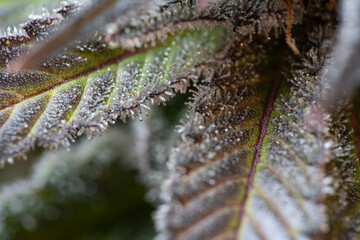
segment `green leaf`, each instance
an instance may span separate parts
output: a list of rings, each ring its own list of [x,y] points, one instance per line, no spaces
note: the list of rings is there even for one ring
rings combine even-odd
[[[0,158],[10,160],[14,157],[19,156],[36,143],[56,147],[60,143],[67,146],[70,140],[77,135],[81,135],[84,131],[88,134],[105,129],[109,123],[120,116],[124,121],[127,116],[134,116],[149,108],[148,105],[165,101],[168,97],[172,96],[174,89],[183,91],[189,83],[190,79],[195,80],[202,68],[201,64],[210,63],[214,53],[223,47],[224,41],[217,41],[217,36],[226,34],[224,29],[217,28],[209,31],[186,32],[157,43],[153,48],[145,47],[132,51],[127,51],[120,48],[111,49],[101,40],[92,40],[40,64],[33,70],[16,74],[7,73],[6,65],[15,57],[28,51],[30,41],[17,35],[13,39],[9,37],[0,40],[6,44],[1,50],[2,60],[0,66],[1,103]]]

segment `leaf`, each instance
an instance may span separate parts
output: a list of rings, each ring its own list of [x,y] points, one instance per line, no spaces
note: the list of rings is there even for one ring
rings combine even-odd
[[[157,225],[160,232],[158,239],[311,239],[330,239],[328,234],[334,222],[336,226],[344,219],[337,213],[333,213],[331,209],[343,209],[340,198],[342,194],[347,195],[348,191],[341,183],[354,175],[352,169],[340,176],[332,164],[341,161],[342,157],[349,159],[349,164],[353,162],[347,150],[350,146],[344,147],[344,134],[337,126],[334,135],[329,131],[331,124],[317,103],[327,82],[319,77],[329,52],[333,23],[327,19],[334,19],[330,13],[309,10],[309,14],[303,22],[319,23],[313,27],[304,27],[298,30],[296,39],[303,40],[301,47],[302,59],[291,59],[292,66],[302,66],[298,70],[294,69],[288,78],[283,78],[288,66],[280,53],[287,54],[283,49],[270,44],[263,45],[261,41],[256,41],[249,45],[235,50],[227,65],[217,70],[211,80],[196,93],[186,124],[182,127],[180,140],[171,151],[168,164],[168,176],[164,184],[162,196],[164,203],[157,212]]]
[[[359,198],[360,194],[359,179],[360,168],[359,145],[359,111],[359,97],[357,95],[354,101],[349,105],[344,113],[338,115],[336,119],[336,124],[332,125],[331,132],[336,136],[341,136],[340,141],[340,146],[344,153],[337,159],[329,164],[328,168],[329,174],[338,175],[336,186],[338,184],[337,193],[328,200],[330,213],[330,232],[324,237],[330,239],[338,239],[342,240],[349,239],[349,240],[358,239],[360,235],[359,228]]]
[[[143,110],[147,111],[148,105],[165,101],[168,97],[173,95],[173,89],[183,91],[191,79],[195,80],[201,70],[201,65],[211,61],[213,54],[223,46],[224,41],[217,40],[216,36],[227,34],[220,28],[204,32],[186,32],[170,38],[163,42],[159,42],[153,47],[141,47],[134,51],[127,51],[120,48],[111,49],[101,40],[91,40],[72,49],[63,54],[55,56],[40,64],[34,70],[13,74],[8,73],[6,69],[7,63],[16,57],[28,51],[31,42],[28,36],[11,36],[0,39],[2,43],[0,66],[1,105],[0,116],[1,121],[0,138],[0,159],[12,161],[11,159],[22,154],[37,143],[41,145],[56,147],[60,143],[67,146],[72,138],[81,134],[85,131],[89,134],[106,128],[108,124],[119,116],[124,120],[126,116],[133,116],[138,114]],[[48,28],[57,23],[58,19],[38,19],[29,23],[25,28],[33,30],[39,24],[44,25]],[[41,32],[35,30],[36,36]]]
[[[358,32],[358,27],[360,20],[357,13],[360,9],[360,5],[358,1],[353,1],[344,1],[341,5],[341,23],[337,35],[337,41],[332,53],[334,60],[329,62],[327,67],[328,71],[325,73],[325,77],[331,80],[333,88],[329,91],[328,96],[324,96],[325,105],[329,108],[333,105],[337,105],[335,104],[347,94],[343,93],[352,94],[351,88],[358,87],[358,77],[359,73],[356,65],[360,60],[356,53],[359,51],[359,44],[360,40]]]

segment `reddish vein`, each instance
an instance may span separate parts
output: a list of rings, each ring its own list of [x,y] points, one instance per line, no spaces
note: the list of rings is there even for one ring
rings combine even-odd
[[[250,192],[253,187],[253,184],[257,166],[261,159],[261,151],[263,146],[263,142],[267,134],[267,130],[270,119],[274,106],[275,100],[279,90],[281,83],[281,72],[279,69],[271,82],[272,86],[266,101],[266,105],[260,124],[260,133],[255,148],[255,153],[254,158],[252,164],[251,170],[248,177],[248,183],[241,203],[239,216],[238,220],[237,231],[236,235],[238,235],[240,228],[245,212],[245,208]]]
[[[18,104],[28,99],[32,98],[41,94],[52,90],[58,87],[81,77],[87,76],[96,71],[112,65],[131,57],[137,54],[144,53],[150,50],[152,48],[142,48],[140,49],[135,50],[137,51],[130,52],[126,52],[123,54],[112,59],[106,61],[85,71],[70,77],[65,78],[60,82],[51,86],[51,87],[47,88],[33,94],[27,96],[15,103],[11,104],[8,105],[3,108],[0,108],[0,110],[2,110]]]

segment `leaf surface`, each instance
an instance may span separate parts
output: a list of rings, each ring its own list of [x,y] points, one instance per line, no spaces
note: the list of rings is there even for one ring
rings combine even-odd
[[[143,108],[147,111],[149,104],[158,103],[173,95],[173,89],[182,90],[189,84],[190,79],[195,80],[201,70],[201,64],[211,63],[215,52],[222,48],[224,42],[215,37],[226,34],[224,29],[217,28],[206,32],[186,32],[170,38],[163,42],[159,42],[153,47],[143,47],[133,51],[109,48],[103,40],[91,40],[72,49],[63,54],[55,56],[40,64],[33,70],[13,74],[6,71],[7,63],[16,57],[22,55],[29,50],[32,40],[27,36],[4,37],[0,40],[3,44],[1,51],[0,72],[0,120],[0,143],[1,160],[12,159],[25,151],[36,142],[42,145],[49,145],[55,147],[59,144],[68,145],[69,139],[76,135],[80,135],[85,131],[89,134],[100,129],[106,129],[108,122],[120,116],[123,120],[127,116],[133,116],[139,114]],[[39,24],[49,27],[56,19],[41,20],[32,21],[27,26],[32,29]]]
[[[160,232],[159,239],[329,239],[327,235],[333,224],[338,225],[339,214],[331,211],[336,208],[341,212],[339,196],[343,193],[347,196],[349,188],[337,184],[352,176],[353,170],[338,176],[335,166],[331,165],[334,161],[342,162],[340,156],[350,157],[343,145],[344,132],[339,135],[329,130],[331,125],[316,104],[321,95],[324,86],[319,77],[331,45],[329,40],[332,35],[331,24],[302,28],[305,32],[298,31],[298,39],[307,39],[301,48],[302,58],[290,60],[292,64],[303,67],[286,74],[287,66],[283,58],[288,53],[275,45],[256,42],[236,50],[226,66],[220,68],[209,82],[197,92],[189,114],[188,121],[181,129],[181,138],[171,152],[168,167],[168,176],[163,188],[163,198],[165,202],[159,209],[157,215],[157,222]],[[322,19],[330,19],[323,11],[320,18],[315,17],[320,24]],[[333,131],[340,131],[339,125],[332,127]]]

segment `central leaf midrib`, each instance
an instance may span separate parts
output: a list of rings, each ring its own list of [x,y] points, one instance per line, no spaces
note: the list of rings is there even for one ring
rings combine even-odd
[[[255,146],[255,152],[250,172],[248,176],[248,180],[243,199],[240,205],[240,211],[238,219],[238,224],[236,229],[235,236],[238,236],[245,213],[245,208],[247,201],[249,197],[249,194],[252,189],[255,175],[258,164],[261,160],[261,153],[263,146],[264,139],[265,139],[270,121],[271,115],[273,111],[276,98],[278,94],[281,84],[281,71],[282,70],[278,69],[275,74],[275,75],[270,83],[272,85],[268,94],[266,101],[266,105],[259,125],[260,127],[260,131],[259,136],[257,142]]]
[[[19,101],[17,102],[4,107],[4,108],[0,109],[0,111],[16,105],[21,103],[22,102],[46,92],[50,91],[58,87],[81,77],[85,77],[98,70],[120,62],[121,61],[141,53],[145,53],[149,51],[154,48],[147,47],[149,48],[142,48],[132,52],[127,52],[121,55],[106,61],[92,68],[80,73],[70,77],[65,78],[60,82],[48,88],[42,90],[31,95],[25,97]]]

